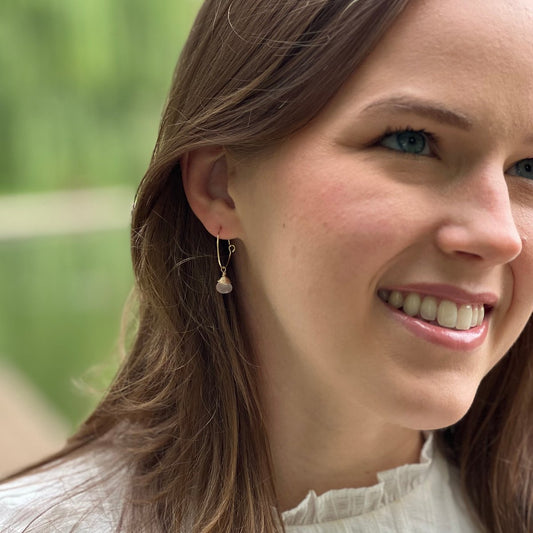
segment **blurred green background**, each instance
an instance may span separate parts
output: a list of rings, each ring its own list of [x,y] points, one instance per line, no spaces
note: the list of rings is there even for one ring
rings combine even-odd
[[[155,141],[159,119],[177,57],[201,0],[2,0],[0,10],[0,359],[16,367],[48,398],[72,428],[90,411],[97,398],[79,392],[73,381],[82,378],[101,385],[111,377],[117,365],[121,311],[132,285],[128,225],[134,191],[146,168]],[[82,190],[83,203],[62,192]]]

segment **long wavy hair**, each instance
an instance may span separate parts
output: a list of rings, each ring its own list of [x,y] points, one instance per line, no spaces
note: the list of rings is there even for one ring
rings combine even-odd
[[[45,465],[58,458],[64,460],[93,449],[114,431],[120,437],[110,441],[132,464],[130,493],[123,510],[122,531],[164,531],[269,533],[283,530],[272,480],[269,446],[257,390],[256,366],[234,293],[221,298],[212,288],[219,274],[213,239],[190,210],[181,182],[180,157],[199,147],[221,145],[234,154],[253,154],[277,144],[314,118],[367,56],[407,4],[409,0],[205,0],[177,65],[150,165],[138,189],[132,217],[131,245],[135,276],[136,324],[129,352],[105,396],[62,451],[37,465]],[[459,423],[436,432],[438,447],[460,469],[463,491],[474,516],[488,533],[531,533],[533,527],[533,388],[532,325],[531,320],[512,349],[482,381],[471,409]]]

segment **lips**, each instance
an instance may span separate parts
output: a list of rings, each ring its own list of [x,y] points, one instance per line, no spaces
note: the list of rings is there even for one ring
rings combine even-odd
[[[378,296],[392,313],[392,317],[417,336],[425,340],[451,349],[455,351],[471,351],[481,346],[487,337],[492,309],[497,305],[499,298],[492,292],[471,293],[455,287],[443,285],[417,284],[419,285],[399,286],[383,288],[378,291]],[[427,297],[433,305],[433,309],[427,305],[423,307],[423,303]],[[442,305],[443,309],[439,320],[439,311]]]

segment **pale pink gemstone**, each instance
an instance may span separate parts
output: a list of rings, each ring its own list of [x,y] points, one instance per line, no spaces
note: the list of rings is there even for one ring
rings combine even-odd
[[[233,288],[233,287],[230,280],[227,276],[223,275],[218,281],[216,287],[217,292],[221,294],[228,294],[232,292]]]

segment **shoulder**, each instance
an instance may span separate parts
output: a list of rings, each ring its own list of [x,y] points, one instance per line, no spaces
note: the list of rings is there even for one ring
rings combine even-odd
[[[127,474],[122,467],[116,468],[117,463],[109,453],[99,452],[89,452],[77,458],[54,464],[40,471],[16,479],[0,485],[0,533],[39,532],[92,532],[97,531],[103,533],[114,531],[119,521],[125,492]]]

